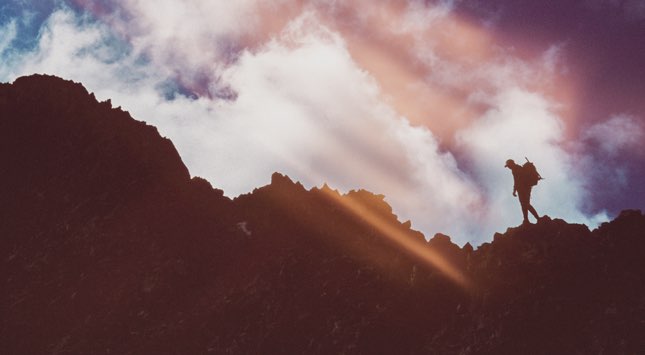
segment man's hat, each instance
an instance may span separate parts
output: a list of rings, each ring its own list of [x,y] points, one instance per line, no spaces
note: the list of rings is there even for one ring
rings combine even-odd
[[[512,165],[516,165],[515,164],[514,160],[510,159],[509,158],[506,162],[505,167],[508,167]]]

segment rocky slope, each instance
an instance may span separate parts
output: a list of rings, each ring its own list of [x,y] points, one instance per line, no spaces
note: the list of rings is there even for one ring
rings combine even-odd
[[[546,218],[535,225],[512,228],[476,249],[454,245],[447,236],[437,234],[428,242],[407,223],[400,223],[382,197],[362,190],[342,195],[326,186],[308,191],[282,174],[273,174],[271,184],[231,201],[201,178],[191,178],[171,142],[159,136],[155,128],[137,121],[108,102],[100,103],[80,85],[49,76],[30,76],[0,86],[0,301],[0,348],[4,354],[73,353],[164,353],[271,354],[320,353],[404,354],[411,353],[479,354],[498,353],[639,353],[645,351],[645,217],[638,211],[625,211],[615,220],[591,232],[584,226]],[[461,276],[460,283],[445,270]]]

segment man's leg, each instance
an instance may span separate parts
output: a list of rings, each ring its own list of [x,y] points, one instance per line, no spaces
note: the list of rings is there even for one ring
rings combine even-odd
[[[525,223],[529,223],[528,217],[528,213],[530,205],[529,201],[530,199],[530,190],[518,190],[518,195],[521,206],[523,217],[523,222]]]
[[[540,218],[538,214],[532,205],[529,204],[528,209],[528,211],[530,211],[532,215],[537,219],[535,220],[539,220],[539,218]]]
[[[530,187],[527,192],[526,202],[527,208],[535,218],[537,220],[539,220],[539,216],[535,209],[534,208],[530,203],[531,191]],[[525,214],[525,220],[527,216]]]
[[[523,223],[530,223],[528,219],[528,211],[527,207],[523,204],[522,205]]]

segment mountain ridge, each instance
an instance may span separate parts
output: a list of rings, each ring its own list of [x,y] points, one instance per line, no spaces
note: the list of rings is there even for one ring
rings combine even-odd
[[[191,177],[171,141],[160,136],[156,128],[135,120],[109,102],[100,103],[81,85],[50,76],[36,75],[17,79],[13,84],[0,84],[0,159],[4,166],[0,174],[0,256],[4,295],[1,307],[0,346],[8,353],[415,353],[629,353],[644,350],[645,285],[645,216],[639,211],[624,211],[613,221],[593,229],[546,217],[533,225],[509,228],[475,249],[469,243],[460,248],[440,232],[428,240],[395,215],[383,196],[360,190],[342,194],[326,185],[309,189],[276,172],[270,184],[230,200],[202,178]]]

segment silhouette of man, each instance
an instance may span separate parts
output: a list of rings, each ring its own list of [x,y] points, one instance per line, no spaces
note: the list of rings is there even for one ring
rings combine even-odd
[[[530,199],[532,186],[527,182],[523,172],[523,167],[515,163],[513,159],[507,159],[505,166],[511,170],[514,179],[513,196],[519,196],[519,199],[523,215],[523,223],[526,224],[530,223],[528,219],[528,212],[530,212],[538,221],[539,219],[538,213],[530,203]]]

